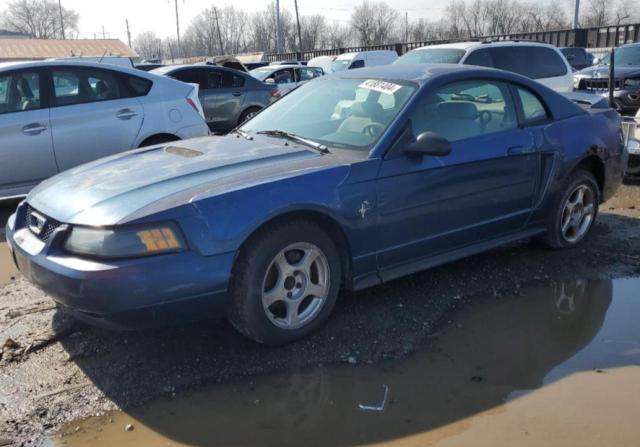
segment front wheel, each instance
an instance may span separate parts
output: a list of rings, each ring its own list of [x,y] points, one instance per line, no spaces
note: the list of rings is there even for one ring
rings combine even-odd
[[[238,125],[240,125],[251,119],[260,112],[261,109],[257,107],[251,107],[243,112],[240,117],[238,121]]]
[[[331,237],[319,226],[311,222],[298,220],[266,229],[250,240],[242,249],[235,265],[230,290],[232,302],[228,317],[235,328],[253,340],[270,345],[281,345],[298,339],[310,334],[322,325],[331,312],[336,301],[341,280],[341,265],[338,251]]]
[[[640,177],[640,155],[629,155],[628,165],[626,170],[626,174],[630,176],[636,177]]]
[[[594,176],[589,171],[581,170],[573,173],[567,180],[564,187],[556,196],[551,207],[551,212],[548,223],[548,232],[542,240],[552,248],[568,248],[578,244],[589,234],[597,216],[600,200],[600,192]]]

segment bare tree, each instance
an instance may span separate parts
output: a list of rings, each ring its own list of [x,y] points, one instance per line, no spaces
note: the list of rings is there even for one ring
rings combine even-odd
[[[326,38],[327,46],[330,48],[338,48],[345,47],[351,44],[350,29],[339,22],[335,21],[327,27],[326,31],[327,35]]]
[[[165,55],[164,47],[161,39],[157,37],[154,32],[149,31],[138,34],[132,43],[135,50],[142,59],[148,60],[163,59]]]
[[[585,11],[581,19],[581,24],[584,26],[591,26],[600,27],[609,24],[611,20],[611,0],[589,0],[586,5]]]
[[[302,40],[302,51],[318,49],[328,45],[327,32],[327,23],[325,17],[319,14],[315,14],[310,16],[304,16],[301,18]]]
[[[69,36],[77,33],[78,15],[74,10],[70,9],[62,8],[62,24],[60,20],[60,13],[58,3],[53,0],[17,0],[10,3],[0,19],[0,25],[10,30],[29,34],[38,39],[58,39],[63,37],[63,34]]]
[[[372,2],[365,0],[361,4],[355,7],[351,16],[351,27],[356,30],[360,45],[377,45],[389,42],[394,33],[399,16],[398,12],[382,2]]]

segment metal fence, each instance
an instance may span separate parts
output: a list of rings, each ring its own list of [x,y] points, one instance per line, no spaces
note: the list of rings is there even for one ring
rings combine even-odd
[[[624,25],[538,32],[483,36],[472,38],[399,43],[383,45],[348,47],[307,51],[301,52],[275,53],[265,54],[264,59],[270,62],[285,60],[309,60],[315,57],[329,55],[339,55],[344,53],[379,50],[394,50],[400,55],[417,48],[430,45],[472,40],[527,40],[548,43],[560,47],[581,47],[602,49],[616,47],[626,43],[640,42],[640,24]]]

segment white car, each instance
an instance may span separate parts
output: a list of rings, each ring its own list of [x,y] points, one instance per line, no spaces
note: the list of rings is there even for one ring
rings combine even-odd
[[[313,58],[309,60],[307,66],[310,67],[317,67],[323,70],[324,74],[328,74],[332,72],[332,64],[338,56],[332,55],[330,56],[320,56]]]
[[[267,84],[276,85],[279,91],[283,94],[293,89],[306,82],[323,75],[323,69],[316,67],[310,67],[294,65],[271,65],[250,70],[249,74],[255,78]]]
[[[484,42],[464,42],[426,46],[412,50],[397,59],[393,64],[444,63],[475,65],[496,68],[517,73],[529,77],[558,92],[572,92],[574,85],[572,68],[564,56],[557,47],[547,44],[528,41],[486,41]]]
[[[0,136],[0,199],[23,197],[40,182],[60,172],[84,163],[130,149],[182,139],[209,135],[198,96],[198,87],[165,77],[108,64],[71,61],[40,61],[36,62],[16,62],[0,64]]]
[[[332,62],[332,72],[367,67],[391,64],[398,59],[397,51],[385,50],[375,50],[373,51],[369,51],[346,53],[340,55]]]

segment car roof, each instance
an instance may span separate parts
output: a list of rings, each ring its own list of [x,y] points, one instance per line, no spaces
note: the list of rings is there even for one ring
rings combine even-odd
[[[229,72],[235,74],[242,74],[247,75],[247,73],[242,71],[223,66],[204,63],[200,63],[196,64],[184,64],[168,65],[160,67],[150,71],[150,73],[158,75],[164,75],[173,71],[178,70],[192,68],[203,68],[207,69],[224,71]]]
[[[538,46],[555,48],[555,46],[545,43],[535,41],[521,40],[523,41],[515,40],[502,40],[498,41],[476,41],[456,42],[423,46],[411,51],[433,48],[448,49],[455,49],[468,50],[483,47],[492,47],[515,46]]]
[[[133,67],[127,67],[120,65],[112,64],[105,62],[95,62],[75,60],[43,60],[41,61],[26,61],[4,62],[0,63],[0,71],[24,68],[35,68],[55,66],[85,67],[107,69],[127,73],[143,77],[146,72],[136,69]]]

